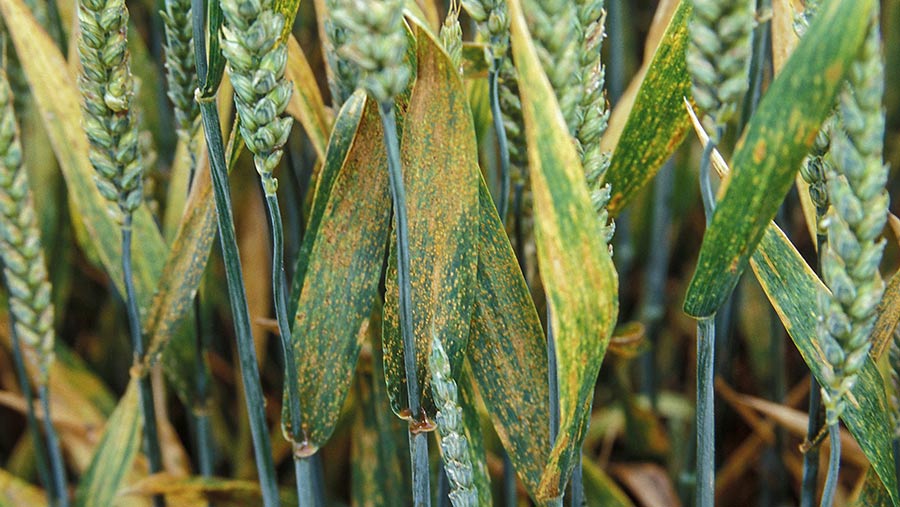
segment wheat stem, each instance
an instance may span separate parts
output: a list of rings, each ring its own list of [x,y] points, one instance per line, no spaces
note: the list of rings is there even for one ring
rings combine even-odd
[[[217,27],[220,20],[216,2],[210,5],[208,14],[210,29],[210,61],[207,61],[207,49],[205,39],[207,20],[207,9],[205,0],[192,0],[195,58],[199,84],[197,95],[205,138],[210,158],[210,170],[214,193],[220,242],[223,253],[230,306],[232,308],[241,375],[263,503],[264,507],[277,507],[280,503],[276,476],[264,407],[264,398],[261,387],[255,346],[252,334],[247,299],[237,245],[222,136],[215,96],[221,77],[221,68],[219,60]]]

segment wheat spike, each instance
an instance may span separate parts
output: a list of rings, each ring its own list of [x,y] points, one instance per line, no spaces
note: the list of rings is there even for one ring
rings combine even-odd
[[[468,452],[468,444],[462,424],[462,412],[459,402],[456,382],[452,378],[449,360],[437,335],[432,336],[432,349],[429,360],[432,377],[432,392],[437,409],[436,420],[437,428],[441,437],[441,447],[445,470],[451,486],[450,498],[453,507],[474,507],[478,505],[478,495],[474,483],[473,467]]]
[[[266,195],[274,195],[277,189],[277,181],[272,174],[280,161],[293,121],[290,116],[283,116],[292,92],[292,84],[284,77],[287,60],[287,46],[281,38],[285,21],[283,15],[275,11],[273,0],[226,0],[222,2],[224,18],[222,49],[228,63],[235,92],[235,103],[241,119],[240,130],[248,148],[253,154],[256,168],[261,178]]]
[[[79,3],[78,17],[80,26],[78,46],[82,67],[79,83],[83,98],[83,118],[85,130],[90,143],[90,159],[97,173],[95,181],[103,197],[118,205],[117,219],[121,222],[141,205],[142,199],[142,165],[136,117],[131,107],[134,93],[134,86],[126,38],[128,12],[123,0],[85,0]]]
[[[54,352],[54,314],[51,298],[51,289],[42,248],[34,204],[23,159],[18,128],[15,117],[12,92],[5,71],[0,68],[0,216],[0,256],[3,262],[4,276],[9,293],[9,305],[14,324],[14,329],[23,346],[26,364],[39,386],[46,385]]]
[[[368,1],[364,0],[336,0],[332,20],[346,35],[345,42],[336,49],[340,56],[353,63],[359,74],[359,86],[366,90],[380,105],[392,100],[405,89],[411,76],[411,72],[404,60],[406,55],[407,41],[402,18],[402,0],[392,0]]]
[[[867,359],[871,333],[876,317],[876,307],[883,295],[884,283],[878,270],[885,244],[884,238],[878,239],[886,222],[889,197],[885,188],[888,172],[883,160],[884,112],[881,103],[884,73],[880,53],[880,33],[874,18],[857,61],[851,66],[848,80],[839,96],[836,128],[831,131],[831,165],[826,175],[827,190],[831,206],[824,221],[827,241],[822,253],[822,276],[832,295],[820,296],[820,332],[823,350],[828,364],[823,371],[823,400],[828,424],[836,424],[846,405],[846,394],[854,387],[859,371]]]
[[[689,24],[690,40],[686,59],[692,79],[693,98],[704,113],[703,124],[715,144],[719,141],[720,131],[736,112],[739,102],[749,87],[748,78],[751,48],[750,40],[754,26],[754,2],[750,0],[694,0],[693,16]]]
[[[165,0],[164,7],[160,14],[164,21],[166,40],[165,49],[165,63],[167,70],[168,96],[174,107],[177,134],[189,144],[199,128],[199,105],[194,99],[194,93],[198,85],[192,29],[192,12],[190,0]]]

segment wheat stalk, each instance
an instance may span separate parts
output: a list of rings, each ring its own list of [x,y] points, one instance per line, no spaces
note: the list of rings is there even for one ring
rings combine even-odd
[[[704,112],[702,123],[709,134],[709,141],[704,149],[699,176],[702,197],[707,224],[712,220],[715,202],[710,173],[710,156],[715,145],[722,137],[725,125],[737,110],[739,102],[749,86],[748,76],[751,57],[751,38],[754,25],[754,2],[750,0],[693,0],[693,15],[689,23],[690,40],[687,51],[686,60],[691,77],[693,98]],[[714,411],[715,397],[713,389],[715,354],[715,312],[711,315],[697,321],[697,380],[695,428],[697,442],[696,461],[697,487],[697,506],[712,507],[714,503],[715,459],[715,422]]]
[[[417,373],[415,340],[413,331],[407,210],[396,118],[394,110],[395,98],[406,89],[411,73],[404,60],[407,48],[407,40],[402,18],[402,0],[369,1],[359,0],[342,0],[333,12],[333,21],[347,33],[347,42],[336,50],[339,54],[354,64],[360,77],[359,84],[378,104],[388,162],[389,182],[393,204],[394,226],[396,238],[399,328],[403,343],[404,368],[406,378],[408,407],[411,415],[409,429],[413,500],[415,507],[424,507],[430,503],[430,494],[427,435],[418,428],[426,417],[421,405],[421,388]]]
[[[119,223],[122,233],[122,269],[126,294],[125,298],[135,366],[142,364],[146,359],[131,262],[132,215],[142,203],[143,171],[137,117],[132,105],[135,88],[126,41],[128,11],[123,0],[85,0],[79,3],[78,17],[80,32],[78,47],[82,68],[78,81],[83,99],[82,107],[84,127],[89,143],[89,158],[96,172],[95,181],[100,194],[116,207],[109,209]],[[156,411],[149,377],[143,372],[138,380],[141,410],[144,424],[144,437],[150,472],[154,474],[163,468],[156,426]],[[156,507],[164,504],[162,495],[156,495],[153,500]]]

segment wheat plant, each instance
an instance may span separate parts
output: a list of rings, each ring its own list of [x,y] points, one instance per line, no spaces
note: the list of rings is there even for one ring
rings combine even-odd
[[[0,506],[132,505],[225,506],[487,506],[803,505],[900,505],[899,221],[890,210],[900,158],[900,0],[760,1],[489,0],[166,0],[156,5],[118,0],[0,0],[5,55],[0,81],[0,257],[3,273],[0,337]],[[820,485],[819,447],[830,446],[828,474]]]

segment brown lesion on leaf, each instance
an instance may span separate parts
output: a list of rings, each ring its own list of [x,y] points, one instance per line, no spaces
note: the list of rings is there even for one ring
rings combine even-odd
[[[761,164],[765,158],[767,153],[767,144],[764,139],[760,139],[755,143],[753,150],[753,160],[755,164]]]

